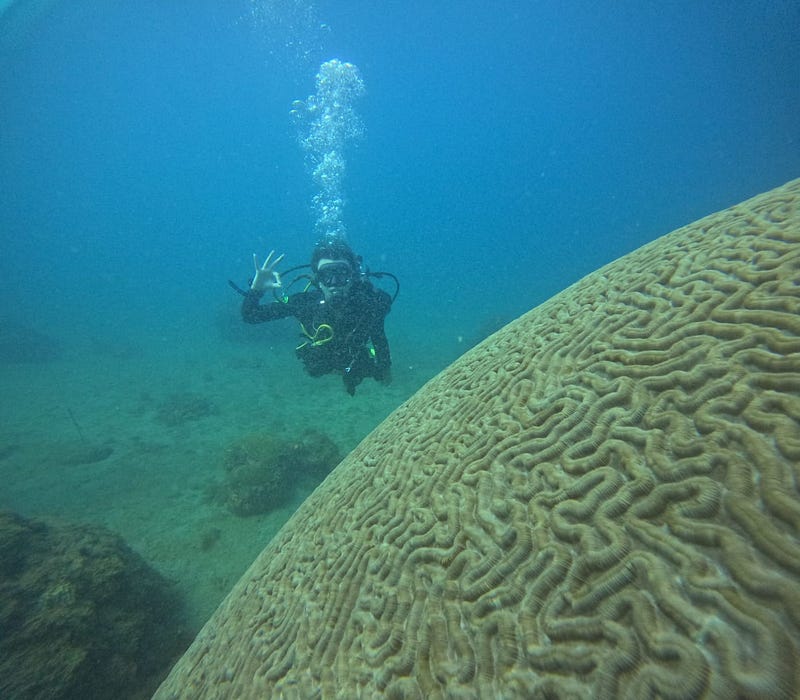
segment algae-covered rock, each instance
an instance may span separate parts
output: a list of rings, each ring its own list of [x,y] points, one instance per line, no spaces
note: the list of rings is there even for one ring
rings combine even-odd
[[[55,700],[144,697],[155,685],[188,641],[181,623],[181,607],[172,587],[119,537],[100,527],[67,525],[53,526],[6,511],[0,511],[0,697],[18,700],[46,698]]]
[[[325,434],[315,431],[307,431],[294,440],[271,431],[261,431],[245,435],[235,441],[227,448],[223,461],[226,472],[225,482],[217,491],[218,498],[236,515],[247,516],[265,513],[282,505],[294,494],[297,487],[304,485],[315,486],[338,462],[341,456],[334,442]]]

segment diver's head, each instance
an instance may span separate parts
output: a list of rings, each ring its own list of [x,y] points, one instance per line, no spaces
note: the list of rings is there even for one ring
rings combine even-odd
[[[344,242],[336,241],[334,242],[322,242],[316,246],[312,255],[311,266],[315,279],[327,302],[345,299],[357,276],[359,267],[358,259],[350,248]]]

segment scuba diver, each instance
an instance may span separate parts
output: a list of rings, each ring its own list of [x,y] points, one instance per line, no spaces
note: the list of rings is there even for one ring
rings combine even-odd
[[[315,377],[330,373],[341,373],[347,391],[351,396],[364,378],[369,377],[388,385],[391,381],[391,361],[389,345],[384,328],[384,321],[397,294],[392,297],[385,291],[374,286],[367,277],[389,276],[398,282],[391,273],[370,273],[361,271],[361,260],[345,242],[322,240],[313,249],[310,266],[302,265],[283,273],[310,267],[310,275],[302,275],[287,286],[302,278],[308,278],[308,283],[304,291],[288,295],[276,267],[285,256],[280,255],[272,261],[274,251],[270,252],[262,266],[258,264],[257,255],[253,255],[255,274],[247,291],[239,290],[244,296],[241,311],[244,322],[253,324],[294,316],[300,323],[302,341],[295,352],[303,362],[307,372]],[[259,302],[268,288],[272,290],[276,300],[263,305]]]

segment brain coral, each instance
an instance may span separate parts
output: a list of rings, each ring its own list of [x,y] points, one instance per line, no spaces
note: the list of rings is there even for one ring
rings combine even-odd
[[[156,698],[370,697],[415,698],[791,698],[800,683],[800,179],[681,229],[602,268],[487,339],[434,379],[375,430],[319,487],[253,564],[164,683]]]

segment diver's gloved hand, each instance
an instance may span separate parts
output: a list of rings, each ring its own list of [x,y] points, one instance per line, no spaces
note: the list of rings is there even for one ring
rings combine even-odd
[[[274,268],[280,263],[284,256],[284,254],[279,255],[274,261],[271,261],[274,251],[272,249],[261,267],[258,262],[256,254],[253,254],[253,260],[255,271],[255,275],[250,286],[251,290],[260,293],[269,288],[273,289],[282,287],[280,275]]]

